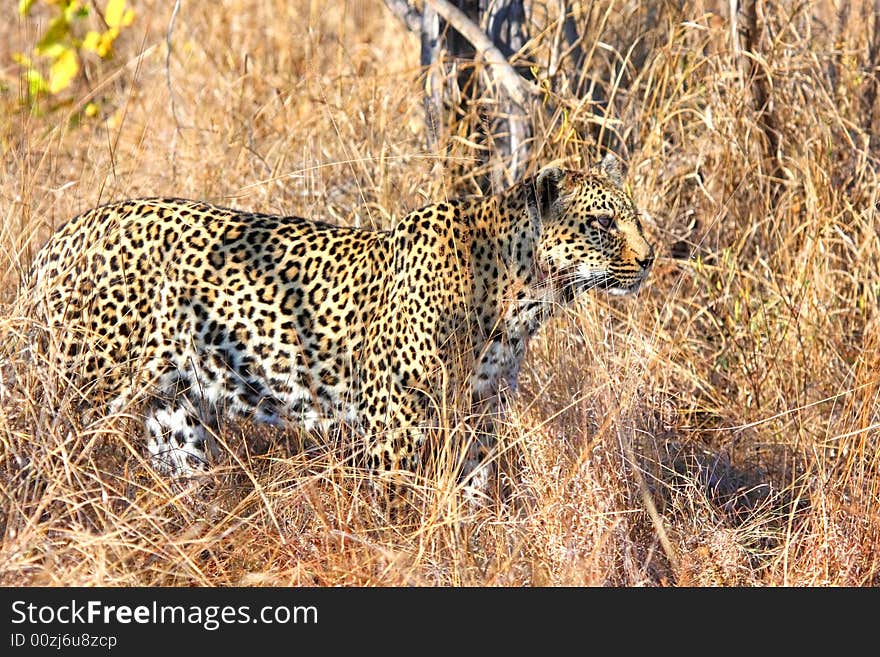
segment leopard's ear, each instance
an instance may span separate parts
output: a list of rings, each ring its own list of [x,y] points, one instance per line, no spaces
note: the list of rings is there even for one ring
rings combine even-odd
[[[615,186],[622,188],[624,184],[624,176],[620,162],[616,156],[612,153],[608,152],[597,167]]]
[[[561,193],[561,183],[566,175],[565,170],[554,166],[549,166],[541,169],[535,177],[527,195],[530,213],[533,215],[533,219],[539,222],[543,219],[548,218],[558,211],[558,204]]]

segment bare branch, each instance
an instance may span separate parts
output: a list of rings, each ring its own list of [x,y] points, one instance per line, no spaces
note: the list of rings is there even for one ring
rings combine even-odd
[[[495,46],[486,34],[462,11],[447,0],[425,0],[426,4],[431,6],[440,16],[464,37],[476,50],[490,67],[493,77],[503,86],[509,96],[517,105],[524,107],[529,96],[537,96],[541,93],[538,87],[518,74],[501,52]]]
[[[425,94],[424,101],[427,129],[427,146],[432,150],[437,146],[442,104],[442,93],[440,76],[434,67],[437,61],[440,49],[439,32],[439,19],[437,13],[430,7],[426,6],[421,16],[421,45],[420,62],[425,71]]]
[[[762,55],[762,35],[763,27],[766,23],[762,0],[745,0],[743,9],[746,25],[746,50],[748,54],[750,83],[759,125],[767,141],[767,154],[772,163],[771,178],[784,179],[781,157],[781,142],[774,102],[772,82],[769,75],[770,65]]]
[[[581,46],[582,37],[579,33],[573,14],[568,8],[566,2],[562,2],[562,11],[564,12],[563,27],[565,37],[569,45],[569,52],[572,58],[574,71],[582,71],[585,66],[586,57]]]
[[[878,93],[880,69],[880,35],[880,0],[873,0],[874,18],[872,34],[869,41],[868,60],[870,74],[868,76],[863,98],[865,112],[864,116],[863,127],[870,136],[871,144],[877,144],[876,132],[873,128],[875,115],[875,103]]]
[[[406,0],[383,0],[390,11],[403,21],[408,29],[413,32],[419,32],[422,24],[422,13]]]
[[[568,52],[572,59],[574,71],[579,72],[575,89],[578,96],[582,95],[587,87],[590,91],[594,113],[606,114],[607,100],[598,85],[592,84],[586,74],[586,66],[587,56],[582,47],[583,37],[579,32],[573,12],[569,10],[568,3],[563,0],[560,5],[564,15],[563,22],[563,32],[569,45]]]

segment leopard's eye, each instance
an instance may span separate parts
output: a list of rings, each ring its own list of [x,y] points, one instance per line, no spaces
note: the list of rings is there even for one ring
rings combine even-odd
[[[595,220],[598,225],[604,229],[610,228],[613,222],[613,216],[609,214],[607,215],[596,215]]]

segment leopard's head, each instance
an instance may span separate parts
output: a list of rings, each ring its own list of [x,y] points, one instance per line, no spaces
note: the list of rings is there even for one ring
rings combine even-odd
[[[565,300],[571,300],[577,293],[592,288],[601,289],[611,294],[621,295],[633,292],[641,286],[653,264],[654,250],[644,237],[638,211],[631,197],[624,189],[621,173],[613,156],[608,155],[600,164],[585,171],[574,171],[551,167],[541,170],[531,183],[534,194],[529,194],[529,209],[533,219],[540,224],[537,263],[540,275],[552,284]]]

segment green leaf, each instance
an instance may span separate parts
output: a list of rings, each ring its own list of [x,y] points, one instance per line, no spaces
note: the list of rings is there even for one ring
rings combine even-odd
[[[40,73],[35,69],[31,68],[26,71],[25,78],[28,82],[29,96],[34,97],[40,93],[48,90],[48,86]]]
[[[63,13],[52,20],[43,36],[37,44],[34,49],[35,54],[50,57],[58,57],[65,49],[69,47],[65,42],[66,38],[69,34],[69,23]]]
[[[80,19],[87,17],[89,13],[88,7],[77,0],[73,0],[64,8],[63,13],[65,18],[68,22],[72,22],[73,20]]]

